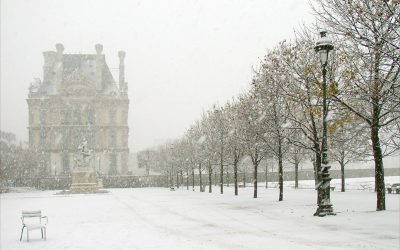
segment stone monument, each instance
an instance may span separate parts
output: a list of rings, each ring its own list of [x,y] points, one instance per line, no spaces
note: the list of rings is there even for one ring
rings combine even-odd
[[[75,165],[72,171],[72,183],[70,187],[70,193],[94,193],[99,192],[99,186],[97,182],[97,176],[95,170],[93,166],[92,158],[92,154],[91,150],[88,150],[87,146],[87,142],[85,138],[78,147],[78,154],[74,157],[74,161]]]

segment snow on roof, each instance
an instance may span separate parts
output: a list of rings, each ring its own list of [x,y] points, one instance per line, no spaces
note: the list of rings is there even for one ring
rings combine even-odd
[[[101,83],[102,88],[99,92],[106,94],[113,94],[118,91],[115,81],[105,60],[105,56],[100,54],[100,59],[99,61],[96,54],[58,54],[55,52],[44,52],[45,60],[43,82],[36,91],[33,87],[30,91],[48,95],[55,95],[61,93],[57,86],[57,74],[62,74],[59,79],[64,84],[70,84],[73,82],[80,81],[85,83],[94,87],[96,82],[96,72],[99,62],[100,64],[102,74]],[[57,59],[60,55],[62,58],[60,64],[60,59]]]

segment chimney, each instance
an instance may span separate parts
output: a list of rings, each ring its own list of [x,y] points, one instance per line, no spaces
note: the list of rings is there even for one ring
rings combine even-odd
[[[63,55],[64,47],[61,43],[57,43],[56,45],[57,55],[56,53],[55,63],[53,69],[53,71],[55,75],[54,82],[55,80],[55,91],[57,92],[60,90],[63,78]]]
[[[103,88],[102,83],[103,85],[102,76],[103,66],[104,62],[104,58],[102,54],[103,48],[104,47],[100,44],[96,44],[95,46],[96,52],[96,81],[95,79],[96,90],[102,90]]]
[[[52,51],[45,51],[47,52],[43,52],[44,59],[43,72],[43,82],[45,83],[52,82],[54,78],[53,72],[56,61],[57,56],[56,52]]]
[[[57,59],[61,59],[63,54],[64,48],[64,47],[61,43],[57,43],[56,45],[57,55]]]
[[[119,88],[120,92],[125,93],[127,92],[127,84],[125,81],[125,66],[124,62],[125,56],[125,52],[123,51],[119,51],[118,54],[120,62],[119,63]]]

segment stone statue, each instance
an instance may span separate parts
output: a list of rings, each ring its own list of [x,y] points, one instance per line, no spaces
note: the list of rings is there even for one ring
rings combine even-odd
[[[88,149],[87,141],[84,137],[82,141],[78,147],[78,152],[75,158],[74,156],[75,165],[72,172],[72,182],[70,188],[70,193],[95,193],[99,192],[99,186],[97,182],[97,177],[94,169],[91,163],[92,155],[92,151]]]
[[[87,148],[87,141],[85,137],[83,140],[78,147],[78,148],[84,156],[90,156],[90,153],[88,149]]]
[[[40,79],[39,78],[35,78],[33,82],[30,83],[29,91],[32,93],[37,93],[39,90],[42,83]]]
[[[88,168],[89,166],[90,161],[91,157],[91,149],[90,151],[87,147],[87,141],[85,137],[82,142],[78,145],[79,154],[78,156],[74,158],[75,163],[76,163],[75,167],[82,168]]]

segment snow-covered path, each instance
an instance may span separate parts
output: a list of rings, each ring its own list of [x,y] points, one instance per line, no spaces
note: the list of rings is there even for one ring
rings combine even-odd
[[[88,250],[92,249],[235,249],[400,249],[400,195],[387,194],[387,211],[375,212],[375,193],[367,191],[332,192],[333,207],[339,215],[322,218],[312,216],[316,208],[315,203],[316,195],[314,190],[306,189],[295,190],[290,188],[284,190],[284,202],[277,202],[278,190],[259,188],[259,198],[252,199],[252,188],[242,188],[238,197],[233,196],[233,188],[226,188],[223,196],[215,188],[214,193],[202,193],[180,189],[174,192],[161,188],[146,188],[142,189],[111,189],[109,194],[87,195],[54,195],[55,191],[1,194],[1,231],[0,250],[29,249],[53,250],[58,249]],[[32,239],[29,243],[25,241],[18,242],[21,224],[19,218],[22,209],[41,209],[49,216],[48,237],[46,241],[40,240],[40,231],[31,233]]]

